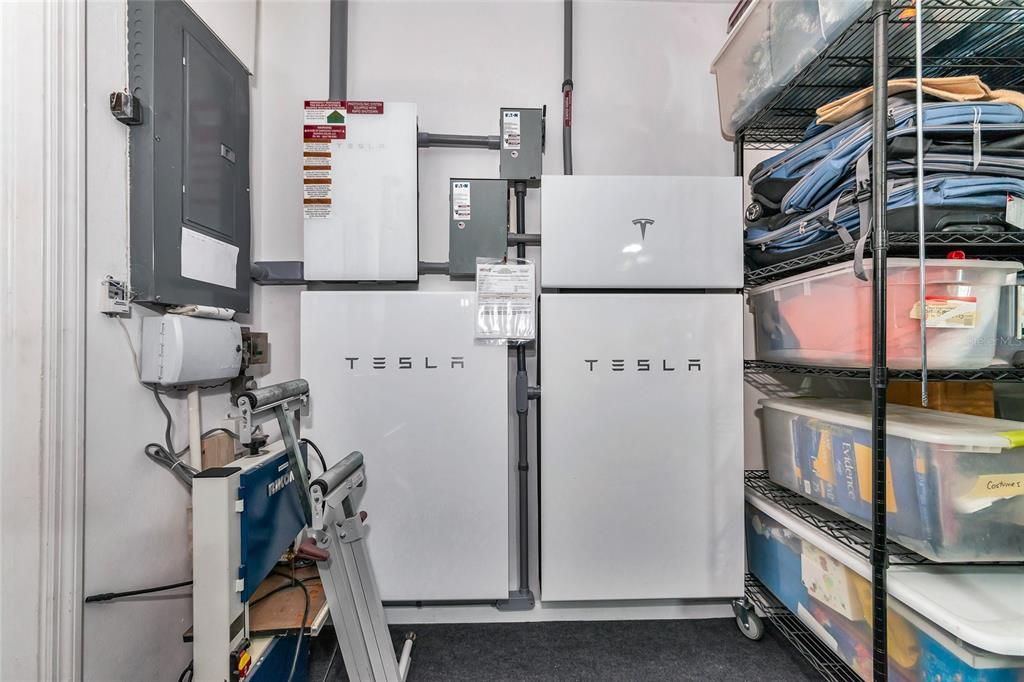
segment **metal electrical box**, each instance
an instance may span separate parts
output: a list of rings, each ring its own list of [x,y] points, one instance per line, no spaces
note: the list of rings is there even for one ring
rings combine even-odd
[[[303,141],[304,276],[308,280],[355,282],[412,282],[418,279],[418,183],[417,106],[410,103],[367,101],[314,101],[305,102]]]
[[[507,599],[509,588],[509,436],[507,347],[474,342],[475,292],[382,291],[308,291],[301,294],[301,375],[308,378],[311,396],[308,435],[324,448],[328,466],[355,449],[364,454],[368,475],[363,505],[370,525],[369,550],[382,598],[387,601]]]
[[[544,142],[544,132],[545,118],[543,109],[501,108],[499,125],[500,145],[499,174],[500,178],[511,181],[540,181],[543,169],[542,161]]]
[[[743,517],[743,453],[742,298],[740,294],[609,293],[567,294],[541,295],[540,318],[543,354],[540,483],[541,584],[543,601],[721,598],[742,594],[744,562]]]
[[[509,213],[508,182],[504,180],[490,179],[474,179],[452,178],[450,182],[449,274],[453,277],[475,277],[477,257],[501,258],[508,254]]]
[[[130,0],[128,4],[130,90],[142,103],[142,124],[130,128],[131,284],[137,301],[164,304],[204,304],[248,312],[250,305],[250,100],[248,71],[183,1],[171,0],[158,2]]]
[[[541,275],[542,288],[667,289],[738,289],[743,286],[742,239],[742,180],[736,177],[626,176],[545,175],[541,192],[541,220],[544,241]]]

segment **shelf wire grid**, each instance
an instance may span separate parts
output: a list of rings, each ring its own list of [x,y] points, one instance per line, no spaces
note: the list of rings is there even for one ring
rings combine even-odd
[[[767,471],[759,470],[750,470],[745,473],[745,484],[747,488],[759,494],[813,527],[864,557],[870,559],[871,531],[857,523],[843,517],[802,496],[775,483],[769,479]],[[922,565],[934,562],[891,541],[887,543],[890,564],[901,564]]]
[[[747,598],[764,616],[768,623],[784,637],[824,679],[830,682],[861,682],[861,678],[815,635],[804,624],[796,615],[791,612],[755,577],[748,574],[745,579],[745,593]]]
[[[805,497],[770,480],[766,470],[746,470],[745,475],[745,484],[748,489],[755,492],[870,561],[872,539],[871,530],[824,507]],[[1014,561],[975,561],[937,562],[912,551],[893,541],[886,541],[889,565],[906,566],[940,566],[944,567],[961,566],[1024,566],[1024,562]]]
[[[923,77],[937,77],[969,74],[977,75],[993,89],[1018,88],[1024,84],[1024,0],[929,0],[924,9]],[[745,147],[770,149],[800,142],[819,105],[847,95],[871,82],[873,39],[872,25],[868,9],[748,121],[740,127],[738,135]],[[890,78],[914,76],[914,31],[913,0],[895,0],[891,13],[889,50]]]
[[[869,368],[851,367],[831,367],[753,360],[744,360],[744,370],[748,378],[767,375],[784,374],[825,377],[836,379],[848,379],[865,380],[870,378]],[[975,381],[998,382],[1017,382],[1024,381],[1024,368],[1010,367],[990,367],[978,369],[928,369],[929,381]],[[921,381],[921,369],[890,369],[888,373],[890,379],[896,381]]]
[[[1024,232],[1002,232],[973,234],[951,233],[930,233],[926,235],[925,244],[929,257],[943,258],[951,250],[961,250],[970,257],[984,257],[988,259],[1020,261],[1024,255]],[[822,266],[852,260],[854,252],[853,245],[841,244],[826,246],[819,250],[766,266],[745,269],[745,286],[749,288],[772,282]],[[911,255],[916,257],[919,238],[915,232],[888,233],[889,251],[894,255]]]

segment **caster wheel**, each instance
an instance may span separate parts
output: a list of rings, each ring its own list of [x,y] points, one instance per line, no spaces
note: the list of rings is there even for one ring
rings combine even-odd
[[[761,618],[752,609],[745,613],[746,619],[741,615],[736,615],[736,622],[739,629],[744,636],[753,641],[757,641],[763,638],[765,630],[764,624]]]

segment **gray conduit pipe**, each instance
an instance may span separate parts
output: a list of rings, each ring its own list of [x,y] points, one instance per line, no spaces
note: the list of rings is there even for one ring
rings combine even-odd
[[[347,100],[347,60],[348,38],[348,0],[331,0],[330,9],[330,43],[329,66],[329,100]]]
[[[564,0],[564,78],[562,86],[563,96],[563,167],[565,175],[573,175],[572,134],[572,99],[574,85],[572,79],[573,39],[573,0]]]
[[[425,132],[419,132],[417,138],[418,147],[423,148],[437,147],[458,148],[476,148],[496,150],[500,150],[500,137],[496,135],[469,135],[447,134],[437,134]]]

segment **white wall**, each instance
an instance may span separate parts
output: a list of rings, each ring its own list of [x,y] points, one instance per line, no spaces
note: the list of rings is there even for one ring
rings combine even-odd
[[[577,173],[731,174],[731,146],[719,138],[713,79],[707,69],[722,40],[728,4],[586,0],[577,3],[575,133]],[[350,98],[417,101],[422,131],[495,135],[499,106],[549,106],[547,172],[560,173],[561,1],[553,0],[413,1],[355,0],[351,6]],[[87,347],[87,435],[85,592],[110,591],[177,581],[189,575],[186,524],[187,492],[166,472],[149,462],[142,453],[143,444],[159,439],[164,425],[149,393],[136,383],[126,342],[116,322],[89,313]],[[195,0],[191,3],[252,71],[254,260],[302,258],[300,155],[298,140],[302,99],[327,97],[328,0],[262,0],[257,14],[254,2]],[[125,85],[125,4],[119,0],[94,0],[88,4],[88,282],[96,282],[107,274],[125,277],[127,265],[127,131],[106,113],[106,94]],[[174,679],[191,655],[179,637],[191,622],[189,597],[159,597],[88,606],[83,624],[86,680],[147,679]],[[421,152],[421,259],[447,259],[447,178],[454,175],[497,176],[497,155],[486,150],[425,150]],[[254,290],[253,326],[271,333],[271,368],[265,382],[298,376],[298,287],[264,288]],[[719,614],[707,607],[666,604],[614,610],[540,608],[519,618],[646,617]],[[482,619],[495,617],[493,609],[392,612],[393,620]],[[223,393],[204,396],[204,428],[218,425],[228,406]],[[171,397],[168,401],[176,422],[176,443],[184,443],[185,400]],[[532,191],[527,205],[529,230],[537,230],[537,194]],[[424,279],[423,288],[465,287],[436,277]],[[143,311],[137,307],[128,327],[136,334]]]
[[[708,66],[722,43],[730,4],[617,0],[577,0],[575,15],[574,171],[579,174],[732,175],[732,146],[719,136],[716,91]],[[496,135],[500,106],[548,107],[546,173],[561,173],[562,2],[558,0],[352,0],[350,12],[349,98],[417,102],[422,132]],[[297,2],[263,0],[260,13],[254,107],[254,172],[255,260],[302,259],[301,146],[293,133],[300,125],[303,99],[327,97],[329,4],[324,0]],[[452,176],[497,177],[498,158],[493,151],[429,149],[420,151],[420,258],[429,261],[447,261],[447,180]],[[655,605],[620,605],[615,608],[563,605],[504,615],[488,607],[390,609],[392,621],[671,617],[726,615],[721,608],[667,603]],[[272,335],[271,379],[280,380],[298,376],[298,300],[301,287],[257,288],[256,323]],[[472,287],[439,277],[423,277],[420,289],[451,289]],[[538,193],[531,190],[527,202],[527,231],[538,231]],[[536,594],[536,517],[532,517],[533,588]],[[536,489],[531,489],[531,510],[536,511]],[[530,248],[527,257],[539,258],[538,250]],[[514,555],[510,581],[516,583]],[[531,420],[531,460],[535,457]],[[537,381],[532,357],[530,376]]]
[[[85,594],[133,589],[190,579],[191,561],[188,545],[188,492],[170,473],[148,460],[142,449],[148,442],[162,442],[164,422],[151,393],[137,382],[127,342],[118,324],[94,311],[94,288],[106,274],[126,279],[128,235],[127,128],[112,118],[106,105],[109,92],[125,88],[126,79],[126,4],[121,0],[94,0],[87,3],[87,235],[86,444],[86,511],[84,585]],[[186,590],[184,596],[163,595],[86,605],[84,613],[84,680],[174,680],[191,658],[191,646],[182,642],[182,634],[191,624],[191,600]],[[215,29],[224,21],[216,12],[229,10],[237,30],[225,39],[236,54],[251,53],[255,44],[256,2],[192,2],[199,13],[213,5],[213,16],[200,15]],[[204,429],[220,426],[229,406],[225,390],[205,392],[202,399]],[[185,446],[187,417],[184,396],[171,395],[165,398],[175,420],[174,442],[178,448]],[[126,323],[138,348],[141,317],[152,313],[136,305]],[[251,35],[237,32],[245,26]]]

